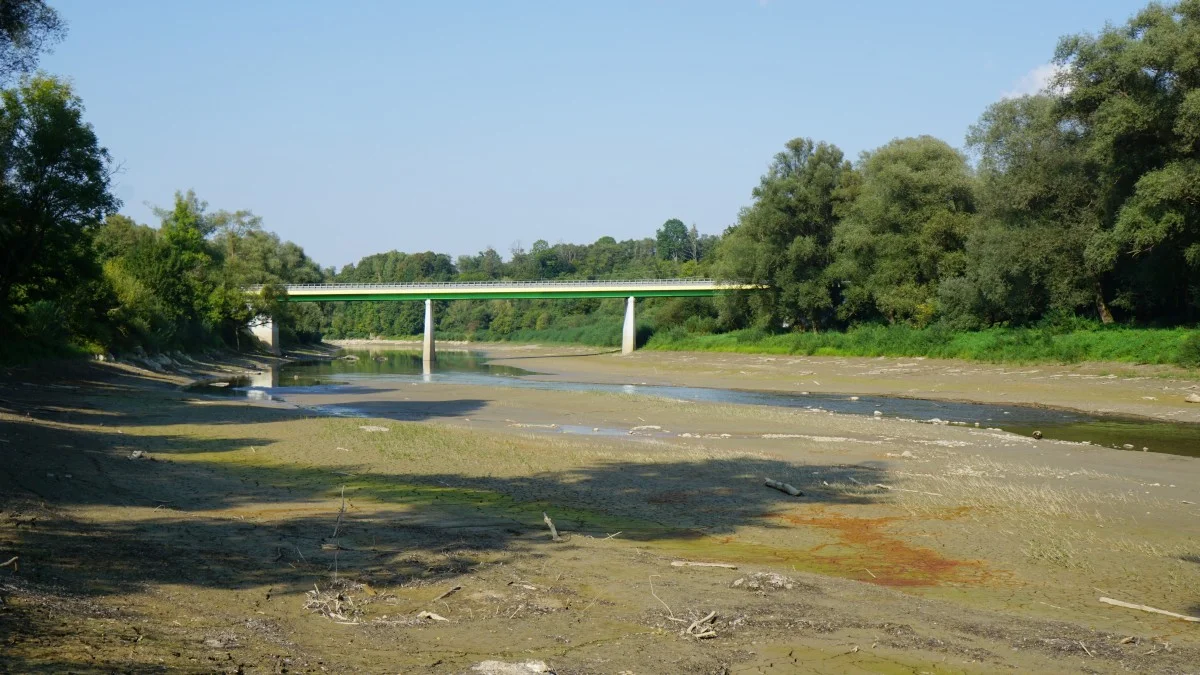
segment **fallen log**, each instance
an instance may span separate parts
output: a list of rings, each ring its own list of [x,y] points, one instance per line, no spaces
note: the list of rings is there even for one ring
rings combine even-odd
[[[800,490],[789,484],[774,480],[769,478],[765,480],[765,485],[793,496],[803,496],[803,494]]]
[[[1100,597],[1099,602],[1120,607],[1168,616],[1186,621],[1200,623],[1200,617],[1196,617],[1179,614],[1165,610],[1154,608],[1149,606],[1125,602],[1105,597]]]

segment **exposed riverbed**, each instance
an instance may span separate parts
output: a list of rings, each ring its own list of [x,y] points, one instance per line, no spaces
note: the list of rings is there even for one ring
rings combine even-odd
[[[412,355],[369,351],[352,359],[271,369],[245,362],[204,368],[205,378],[235,369],[246,378],[186,389],[201,373],[150,372],[127,364],[91,364],[58,376],[17,372],[0,381],[0,558],[19,560],[0,573],[1,664],[13,672],[205,671],[464,672],[483,660],[543,661],[556,672],[1191,672],[1200,647],[1193,623],[1100,602],[1102,596],[1188,615],[1200,615],[1200,460],[1178,454],[1132,451],[1059,439],[1073,423],[1089,435],[1105,423],[1162,424],[1189,433],[1199,414],[1180,402],[1196,383],[1187,372],[1104,365],[1013,367],[934,361],[639,353],[630,356],[506,345],[475,355],[446,351],[428,375]],[[1111,443],[1150,445],[1123,425]],[[712,635],[700,640],[685,629],[706,616]],[[763,485],[767,478],[793,485],[803,494],[794,496]],[[1019,432],[1014,416],[1046,433],[1042,440]],[[562,540],[552,541],[544,519],[553,519]]]

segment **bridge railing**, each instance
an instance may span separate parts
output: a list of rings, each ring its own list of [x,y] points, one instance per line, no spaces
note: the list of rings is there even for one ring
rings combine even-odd
[[[695,286],[708,287],[727,284],[711,279],[689,278],[670,279],[608,280],[563,280],[541,281],[480,281],[444,282],[377,283],[288,284],[284,286],[289,292],[296,291],[324,289],[353,290],[405,289],[487,288],[560,288],[595,288],[616,286],[627,287],[684,286]],[[246,288],[251,292],[258,292],[263,286],[259,285]]]

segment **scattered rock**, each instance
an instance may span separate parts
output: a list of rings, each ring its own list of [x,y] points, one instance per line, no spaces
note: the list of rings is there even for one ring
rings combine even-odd
[[[858,401],[860,397],[856,396],[852,396],[848,399],[851,401]]]
[[[133,460],[142,459],[146,457],[145,451],[140,450],[133,450],[127,459]]]
[[[1040,430],[1036,430],[1032,433],[1032,437],[1035,439],[1039,439],[1039,440],[1043,438],[1043,434]]]
[[[219,636],[205,638],[202,643],[206,647],[214,649],[227,649],[234,648],[239,646],[236,636],[229,634],[217,635]]]
[[[472,666],[471,671],[490,675],[523,675],[543,673],[554,673],[543,661],[531,661],[511,663],[493,660],[488,660]]]
[[[1132,444],[1124,444],[1122,447],[1127,450],[1132,450],[1136,447]]]
[[[359,429],[368,432],[388,432],[390,429],[387,427],[371,425],[364,425],[359,427]]]
[[[873,415],[874,417],[879,418],[883,416],[882,412],[878,410],[874,410]]]
[[[915,458],[915,454],[908,450],[903,450],[905,451],[901,452],[899,456],[902,458]]]
[[[1192,393],[1187,396],[1184,400],[1189,403],[1200,403],[1200,394]]]

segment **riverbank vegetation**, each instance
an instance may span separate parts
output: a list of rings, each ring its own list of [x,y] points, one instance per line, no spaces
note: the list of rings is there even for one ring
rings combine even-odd
[[[389,283],[432,281],[710,277],[762,285],[764,290],[708,299],[648,299],[639,306],[639,339],[650,347],[817,354],[927,356],[1004,360],[1115,360],[1195,366],[1200,357],[1200,156],[1200,77],[1192,53],[1200,35],[1200,0],[1149,6],[1125,24],[1062,39],[1054,55],[1055,77],[1045,91],[992,104],[969,131],[963,150],[930,136],[896,139],[851,161],[834,143],[802,137],[788,141],[770,163],[736,222],[715,236],[673,217],[646,238],[621,241],[605,236],[590,244],[536,242],[528,249],[516,244],[506,256],[490,248],[471,256],[393,251],[372,255],[341,269],[322,269],[297,246],[267,231],[251,211],[210,211],[192,192],[180,192],[154,228],[124,218],[109,188],[115,168],[68,84],[45,74],[25,78],[4,92],[0,144],[5,170],[0,206],[0,360],[47,353],[247,347],[246,322],[259,313],[277,318],[285,341],[415,335],[423,328],[419,303],[328,303],[321,306],[280,303],[277,285],[302,282]],[[437,303],[438,333],[463,339],[618,343],[622,306],[617,300],[498,300]],[[2,60],[9,78],[31,69],[36,50],[25,58]],[[61,37],[62,25],[43,22],[16,29]],[[265,293],[246,302],[242,287],[266,283]],[[44,44],[9,32],[9,45]],[[42,2],[26,4],[53,13]]]

